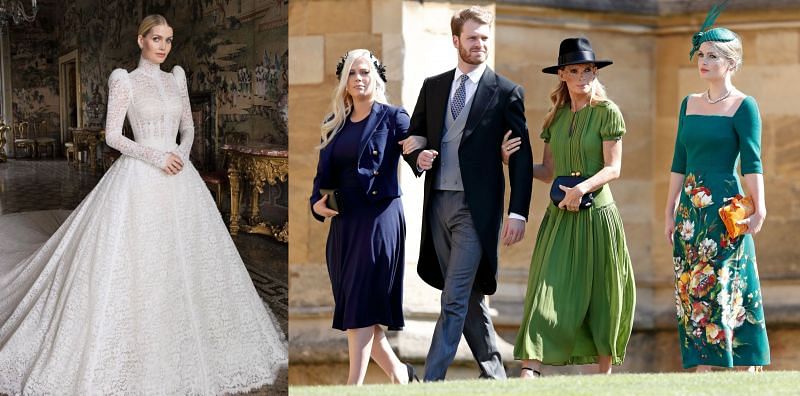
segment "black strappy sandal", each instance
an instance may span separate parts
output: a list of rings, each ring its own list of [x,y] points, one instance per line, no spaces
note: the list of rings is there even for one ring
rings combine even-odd
[[[403,363],[406,365],[408,376],[408,383],[415,382],[420,382],[420,380],[418,377],[415,369],[414,366],[408,363]]]
[[[533,373],[535,378],[543,377],[540,371],[527,367],[522,367],[521,370],[529,370]]]

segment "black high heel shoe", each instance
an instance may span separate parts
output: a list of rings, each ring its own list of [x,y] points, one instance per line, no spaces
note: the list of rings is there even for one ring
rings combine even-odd
[[[408,377],[408,383],[415,382],[420,382],[420,380],[418,377],[415,369],[414,366],[408,363],[404,363],[407,369]]]

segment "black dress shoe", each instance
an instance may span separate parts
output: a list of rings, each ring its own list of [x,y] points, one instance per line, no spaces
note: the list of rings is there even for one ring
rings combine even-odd
[[[408,376],[408,383],[415,382],[420,382],[420,380],[418,377],[415,369],[414,366],[408,363],[403,363],[406,365]]]

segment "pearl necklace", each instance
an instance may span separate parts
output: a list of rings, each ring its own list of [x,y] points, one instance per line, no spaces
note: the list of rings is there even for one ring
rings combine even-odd
[[[716,99],[712,100],[710,97],[710,90],[709,88],[706,92],[706,99],[709,104],[715,104],[724,100],[730,96],[733,91],[734,90],[729,90],[727,93]]]

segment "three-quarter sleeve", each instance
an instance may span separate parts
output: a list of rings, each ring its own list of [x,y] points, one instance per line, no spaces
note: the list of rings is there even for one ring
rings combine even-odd
[[[685,114],[688,99],[687,95],[683,100],[680,108],[678,126],[676,134],[672,165],[671,168],[671,172],[682,174],[686,174],[687,156],[686,148],[681,139],[681,130],[683,125]]]
[[[122,128],[127,111],[132,101],[132,87],[127,70],[115,69],[109,78],[109,95],[106,122],[106,144],[126,155],[141,160],[159,168],[163,168],[168,157],[168,153],[137,143],[122,134]]]
[[[177,149],[177,153],[185,163],[189,160],[191,149],[194,139],[194,126],[192,117],[188,92],[188,87],[184,71],[181,67],[176,65],[173,69],[172,73],[176,80],[180,94],[182,106],[182,113],[179,126],[180,138],[180,143]]]
[[[606,107],[604,118],[600,132],[601,138],[604,141],[620,140],[626,131],[624,120],[621,112],[617,105],[612,102],[607,102],[603,105]]]
[[[734,124],[734,128],[739,140],[740,160],[742,174],[759,174],[763,173],[761,158],[761,120],[757,104],[754,98],[746,97],[733,117]]]

